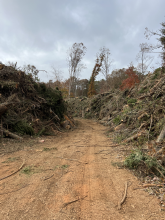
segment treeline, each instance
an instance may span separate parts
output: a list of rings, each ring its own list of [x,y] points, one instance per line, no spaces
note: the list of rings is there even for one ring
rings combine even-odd
[[[135,67],[131,65],[127,69],[123,68],[124,69],[113,70],[112,73],[107,75],[107,79],[102,79],[98,81],[94,80],[93,83],[93,87],[90,87],[91,83],[91,79],[79,79],[75,77],[72,78],[72,85],[70,93],[70,97],[77,97],[84,96],[89,97],[95,94],[98,94],[106,92],[111,89],[120,89],[122,90],[128,87],[129,88],[140,82],[145,76],[145,75],[137,71]],[[45,85],[54,89],[58,88],[58,89],[62,91],[63,97],[66,98],[69,96],[69,86],[70,78],[66,79],[68,80],[55,80],[57,81],[49,80],[49,82]]]
[[[71,48],[67,51],[67,56],[69,75],[69,79],[62,81],[59,75],[59,72],[54,69],[55,76],[55,80],[54,82],[50,80],[46,85],[54,88],[58,87],[62,92],[64,98],[69,97],[86,96],[90,97],[96,94],[102,93],[107,91],[111,89],[119,89],[124,90],[124,89],[133,87],[141,81],[145,77],[148,68],[152,62],[154,57],[147,54],[153,54],[156,49],[161,48],[163,52],[160,52],[162,60],[162,67],[165,67],[165,22],[161,23],[162,28],[156,32],[151,31],[146,27],[145,35],[148,40],[152,36],[158,36],[157,40],[159,41],[159,44],[153,45],[146,43],[139,44],[140,50],[135,59],[139,62],[135,68],[131,63],[127,69],[123,68],[114,70],[110,73],[110,68],[112,64],[111,54],[109,49],[105,47],[100,48],[100,51],[96,54],[96,58],[93,70],[90,79],[79,79],[80,72],[87,67],[82,61],[87,49],[83,43],[74,43]],[[99,73],[103,73],[104,79],[96,82],[96,78]]]

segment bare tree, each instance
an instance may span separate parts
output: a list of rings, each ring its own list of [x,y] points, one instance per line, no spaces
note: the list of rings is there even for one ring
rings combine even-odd
[[[63,80],[63,72],[59,69],[56,68],[52,66],[52,72],[54,76],[54,82],[55,80],[54,85],[54,86],[59,88],[60,90],[61,88],[61,84]]]
[[[143,43],[138,46],[140,46],[140,50],[138,54],[137,55],[136,60],[141,62],[139,64],[138,62],[137,70],[141,72],[143,74],[145,73],[152,62],[154,58],[153,56],[150,56],[145,53],[149,53],[153,48],[152,46],[147,44],[148,43]]]
[[[69,98],[70,96],[71,90],[73,82],[73,78],[74,79],[78,77],[78,74],[80,74],[81,70],[85,68],[85,67],[86,66],[81,63],[82,59],[86,52],[86,48],[83,43],[74,43],[71,48],[70,47],[68,51],[67,52],[67,57],[69,72],[70,81],[69,84]]]
[[[112,60],[110,57],[111,54],[109,49],[105,47],[102,47],[100,50],[101,52],[104,56],[103,63],[102,61],[101,71],[105,78],[106,82],[106,90],[108,90],[108,75],[110,70],[110,66],[111,66],[113,61]]]
[[[56,68],[52,66],[52,72],[54,76],[55,81],[63,81],[63,72],[61,70]]]
[[[153,31],[149,30],[146,26],[145,30],[145,34],[144,32],[145,37],[149,40],[151,36],[158,36],[157,40],[161,43],[153,46],[153,50],[156,49],[161,48],[162,50],[162,52],[152,52],[155,53],[159,53],[161,54],[162,62],[162,66],[165,67],[165,22],[163,22],[161,23],[162,27],[159,31]]]

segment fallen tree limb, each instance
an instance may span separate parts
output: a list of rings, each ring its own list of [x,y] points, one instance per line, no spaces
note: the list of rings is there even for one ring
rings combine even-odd
[[[143,112],[138,118],[139,121],[141,119],[145,116],[149,117],[150,116],[146,113],[148,112]]]
[[[3,128],[0,128],[1,132],[3,131],[3,133],[7,136],[11,137],[11,138],[19,140],[23,140],[23,138],[15,134],[14,134]]]
[[[82,200],[87,197],[87,195],[81,198],[79,198],[75,200],[65,203],[63,205],[62,209],[71,204],[80,200]]]
[[[164,179],[165,179],[165,177],[161,171],[156,167],[154,168],[161,174]]]
[[[23,162],[19,169],[7,176],[0,179],[0,181],[9,177],[15,174],[19,171],[21,170],[24,165],[25,160],[23,160]]]
[[[126,181],[125,186],[125,190],[124,195],[121,201],[121,202],[118,203],[118,210],[120,210],[122,205],[124,202],[126,198],[127,193],[128,183]]]
[[[163,147],[153,156],[158,157],[163,154],[165,154],[165,147]]]
[[[143,131],[142,131],[130,137],[123,141],[125,142],[129,142],[134,140],[141,136],[141,135],[149,133],[146,131],[147,130]]]
[[[57,127],[55,123],[52,123],[46,126],[45,127],[49,126],[54,125],[59,132],[62,133],[63,133],[62,130],[61,130]]]
[[[140,132],[140,130],[143,126],[147,125],[146,121],[145,123],[142,123],[138,129]]]
[[[46,125],[53,121],[56,117],[55,115],[50,121],[46,122],[46,124],[44,125]]]
[[[162,84],[163,86],[165,79],[165,77],[164,77],[162,78],[158,81],[156,85],[152,86],[154,87],[150,89],[150,95],[151,95],[155,92],[158,87],[160,88]]]
[[[68,116],[64,115],[64,118],[68,121],[69,121],[71,126],[74,127],[75,127],[74,123],[70,120]]]
[[[44,181],[49,179],[55,175],[53,174],[50,176],[45,178]]]
[[[60,122],[60,118],[53,112],[51,108],[50,109],[50,113],[52,113],[55,117],[58,122]]]
[[[134,188],[134,190],[148,187],[163,187],[165,185],[163,184],[146,184],[142,185],[138,186],[140,187]]]

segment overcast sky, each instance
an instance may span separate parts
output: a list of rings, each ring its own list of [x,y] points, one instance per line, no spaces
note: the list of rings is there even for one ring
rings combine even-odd
[[[51,72],[51,66],[62,70],[64,78],[69,77],[66,58],[67,56],[66,52],[73,44],[82,42],[87,48],[87,52],[82,61],[86,64],[87,69],[82,71],[80,77],[89,79],[95,63],[96,54],[100,48],[104,46],[110,49],[112,59],[114,60],[112,69],[115,69],[127,67],[132,61],[136,67],[136,56],[139,51],[139,44],[147,42],[154,44],[158,42],[154,36],[149,41],[144,37],[145,27],[147,27],[151,30],[159,30],[161,27],[160,23],[165,22],[165,0],[80,0],[0,0],[0,61],[6,64],[9,61],[18,63],[18,66],[22,66],[25,64],[35,65],[38,70],[45,70],[49,73],[40,72],[39,76],[42,81],[47,81],[54,78]],[[157,60],[158,54],[154,54],[155,58],[151,66],[157,67]],[[103,78],[100,74],[99,78]]]

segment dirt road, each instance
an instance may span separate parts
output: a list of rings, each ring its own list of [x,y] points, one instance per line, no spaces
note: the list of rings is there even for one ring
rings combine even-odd
[[[96,220],[119,220],[134,219],[139,220],[144,219],[156,220],[165,219],[165,214],[161,212],[158,199],[140,189],[134,190],[140,183],[128,170],[118,168],[112,165],[112,162],[121,161],[122,157],[116,149],[116,147],[112,147],[112,143],[105,133],[106,128],[90,120],[78,119],[78,129],[71,132],[63,134],[58,137],[54,137],[46,138],[44,143],[40,143],[36,142],[33,146],[25,148],[20,151],[0,156],[0,162],[1,166],[0,173],[0,179],[10,174],[18,169],[21,165],[23,160],[25,160],[25,165],[20,171],[9,177],[0,181],[0,219],[5,220],[63,220],[67,219]],[[127,198],[119,211],[118,209],[118,203],[122,200],[126,182],[128,183]]]

